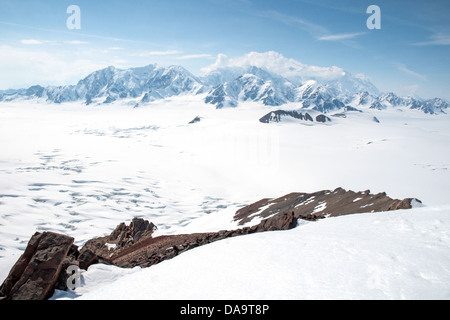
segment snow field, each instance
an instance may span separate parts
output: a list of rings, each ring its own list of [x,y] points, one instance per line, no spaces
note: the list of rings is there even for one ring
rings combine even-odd
[[[75,291],[73,295],[58,292],[55,298],[104,299],[157,299],[172,300],[185,299],[202,300],[241,299],[246,300],[289,299],[450,299],[449,253],[450,227],[450,208],[442,208],[422,208],[392,213],[370,213],[330,218],[315,222],[303,222],[294,230],[261,233],[224,240],[191,250],[177,257],[146,269],[125,270],[110,266],[96,265],[83,274],[85,285]]]
[[[140,216],[159,226],[156,235],[213,231],[237,228],[231,217],[239,208],[264,198],[275,198],[291,192],[312,192],[340,187],[357,191],[385,192],[392,198],[416,197],[424,202],[424,207],[397,214],[358,215],[328,219],[315,223],[303,224],[291,231],[261,234],[226,240],[187,252],[174,259],[145,270],[123,270],[97,265],[85,273],[85,286],[79,289],[82,298],[110,298],[119,294],[121,287],[129,298],[187,298],[194,297],[238,299],[261,298],[350,298],[411,299],[449,298],[449,245],[448,229],[450,177],[449,120],[448,115],[430,116],[418,111],[396,109],[363,113],[349,113],[346,119],[332,117],[332,124],[305,125],[293,121],[279,124],[262,124],[258,120],[272,109],[253,103],[246,103],[235,109],[217,110],[201,101],[202,97],[183,96],[152,103],[135,109],[126,105],[88,106],[77,104],[52,105],[29,102],[0,103],[0,279],[4,279],[35,231],[54,231],[74,236],[79,247],[90,238],[109,234],[118,224]],[[196,116],[202,117],[200,122],[188,125]],[[147,272],[152,282],[144,282]],[[379,124],[372,121],[374,115],[380,120]]]

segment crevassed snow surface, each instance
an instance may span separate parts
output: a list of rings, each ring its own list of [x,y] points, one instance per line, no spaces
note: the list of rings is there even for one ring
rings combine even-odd
[[[224,240],[188,251],[177,257],[146,269],[123,270],[115,267],[99,265],[91,267],[81,275],[85,285],[76,290],[75,294],[57,293],[56,298],[100,299],[258,299],[450,299],[449,251],[450,231],[450,207],[433,210],[420,208],[396,213],[373,213],[327,219],[317,222],[305,223],[290,231],[269,232]]]
[[[91,106],[76,104],[51,105],[26,101],[0,104],[0,282],[4,279],[34,232],[48,230],[72,235],[80,247],[90,238],[109,234],[120,222],[129,222],[134,217],[143,217],[158,225],[157,235],[209,231],[236,228],[231,216],[241,207],[264,198],[275,198],[291,192],[311,192],[339,187],[356,191],[386,192],[393,198],[416,197],[424,202],[424,207],[401,213],[357,215],[302,225],[292,231],[261,234],[227,240],[190,251],[146,270],[124,270],[103,266],[94,266],[84,273],[84,285],[75,292],[83,298],[109,298],[119,293],[112,287],[129,285],[126,290],[133,299],[141,291],[140,298],[179,298],[202,297],[202,290],[213,292],[207,298],[450,298],[448,221],[450,201],[450,119],[448,115],[431,116],[412,110],[369,110],[369,114],[349,113],[346,119],[334,118],[331,124],[304,124],[294,121],[276,124],[262,124],[258,120],[273,109],[253,103],[242,104],[238,108],[218,110],[202,102],[203,96],[183,96],[152,103],[138,108],[118,104]],[[166,289],[152,292],[143,288],[159,286]],[[182,265],[186,273],[172,274]],[[202,121],[188,125],[198,115]],[[276,277],[283,283],[275,290]],[[194,274],[199,267],[203,272],[201,277]],[[142,289],[132,291],[132,283]],[[372,122],[375,115],[381,123]]]

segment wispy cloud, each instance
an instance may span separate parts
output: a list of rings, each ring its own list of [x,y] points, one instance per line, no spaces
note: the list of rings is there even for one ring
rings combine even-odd
[[[90,42],[78,40],[74,40],[70,41],[64,41],[65,44],[76,45],[83,45],[90,44]]]
[[[93,34],[77,33],[77,36],[108,41],[131,43],[143,44],[155,46],[161,46],[161,44],[146,41],[130,39],[113,37]],[[2,21],[0,21],[0,24],[3,25],[21,28],[24,28],[37,31],[42,31],[71,36],[73,36],[73,32],[69,31],[61,30],[50,29],[33,26]]]
[[[55,45],[60,44],[79,45],[85,45],[90,44],[90,42],[78,40],[63,41],[59,41],[51,40],[53,41],[48,40],[30,39],[24,39],[19,41],[21,42],[19,43],[26,45],[39,45],[50,44]]]
[[[366,34],[366,32],[343,33],[339,34],[331,34],[330,30],[324,26],[298,16],[293,16],[278,12],[278,11],[271,10],[269,11],[261,12],[257,14],[258,16],[270,19],[286,24],[290,26],[296,27],[306,32],[316,39],[322,41],[332,41],[339,42],[347,46],[357,49],[361,48],[354,39],[362,35]]]
[[[19,41],[21,42],[19,43],[26,45],[40,45],[44,44],[49,43],[49,41],[45,41],[34,39],[24,39]]]
[[[319,8],[319,10],[323,10],[323,9],[354,14],[356,14],[360,15],[361,13],[361,7],[356,1],[355,4],[349,2],[344,5],[343,6],[341,1],[328,1],[306,0],[297,0],[297,2],[300,2],[309,5],[313,5]]]
[[[77,54],[76,58],[68,51],[46,50],[46,48],[41,46],[16,46],[0,45],[0,74],[9,76],[0,78],[0,88],[24,88],[35,84],[48,85],[55,85],[70,84],[74,83],[91,72],[108,66],[114,64],[111,57],[106,57],[100,53],[95,56],[87,54]]]
[[[210,54],[192,54],[190,55],[185,55],[177,57],[176,59],[183,60],[190,59],[207,58],[215,58]]]
[[[426,76],[418,73],[414,71],[407,68],[404,64],[398,63],[397,65],[397,69],[402,72],[409,75],[413,76],[422,80],[427,80]]]
[[[251,52],[243,56],[239,57],[230,58],[224,54],[219,54],[215,63],[207,67],[200,69],[205,73],[211,72],[218,69],[228,67],[243,67],[254,66],[268,70],[275,73],[279,74],[288,79],[297,80],[300,78],[303,80],[320,79],[334,80],[342,77],[345,75],[345,71],[338,67],[322,67],[303,64],[293,59],[286,58],[280,53],[273,51],[263,53],[255,52]]]
[[[319,25],[308,20],[300,17],[288,15],[279,12],[274,10],[269,11],[261,12],[255,15],[265,18],[268,18],[289,25],[296,26],[309,33],[316,37],[319,35],[321,35],[329,33],[329,30],[323,26]]]
[[[346,33],[330,35],[322,36],[318,38],[318,40],[325,41],[339,41],[353,39],[362,35],[366,34],[366,32],[359,32],[355,33]]]
[[[404,92],[404,96],[405,95],[415,96],[420,88],[421,87],[417,84],[412,84],[414,85],[408,85],[403,87],[402,90]]]
[[[181,54],[184,52],[177,50],[168,50],[164,51],[148,51],[140,52],[132,54],[132,56],[142,57],[159,56],[163,56],[172,55]]]
[[[437,34],[433,34],[428,41],[414,43],[411,45],[420,46],[424,46],[443,45],[450,45],[450,34],[446,34],[438,33]]]

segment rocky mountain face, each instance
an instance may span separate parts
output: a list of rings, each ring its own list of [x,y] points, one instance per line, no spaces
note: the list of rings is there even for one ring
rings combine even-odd
[[[269,107],[280,106],[290,103],[298,104],[298,109],[313,110],[324,113],[328,113],[350,107],[359,109],[363,108],[380,110],[399,107],[420,110],[429,114],[445,113],[450,104],[439,98],[424,100],[411,97],[400,97],[392,93],[381,94],[369,80],[346,72],[338,78],[322,79],[307,79],[301,70],[292,69],[288,76],[283,76],[275,72],[255,66],[218,68],[201,77],[196,77],[181,66],[160,67],[154,63],[144,67],[125,69],[118,69],[112,66],[92,73],[75,85],[42,87],[38,85],[25,89],[0,91],[0,101],[11,101],[17,99],[38,99],[55,103],[82,101],[86,104],[106,104],[130,98],[135,105],[169,97],[188,94],[205,94],[204,102],[213,105],[217,108],[238,107],[239,103],[247,101],[257,102]]]
[[[209,91],[205,101],[216,106],[216,108],[231,107],[237,107],[240,101],[250,101],[259,102],[267,106],[279,106],[294,100],[295,90],[295,86],[287,80],[277,75],[263,69],[255,67],[250,67],[242,71],[242,73],[235,78],[219,84]],[[220,77],[217,72],[210,76],[221,79],[229,79],[229,72]],[[206,80],[206,83],[214,83],[214,80]]]
[[[331,121],[331,119],[323,114],[319,114],[313,117],[310,113],[306,112],[304,113],[295,111],[275,110],[277,111],[270,112],[264,116],[259,120],[262,123],[269,123],[276,122],[276,123],[284,121],[288,118],[301,120],[306,122],[318,122],[323,123]]]
[[[410,209],[413,205],[422,203],[418,200],[411,198],[400,200],[390,198],[385,193],[371,194],[369,190],[362,192],[347,191],[341,188],[326,190],[313,193],[293,193],[274,199],[263,199],[240,209],[234,214],[234,219],[241,227],[234,230],[189,234],[164,235],[156,237],[152,236],[156,226],[152,223],[141,218],[136,218],[128,225],[122,223],[108,236],[88,240],[80,250],[73,244],[74,239],[65,235],[48,232],[38,233],[32,236],[24,252],[13,267],[8,276],[0,287],[0,300],[42,300],[50,298],[55,289],[66,290],[71,280],[67,271],[72,267],[86,269],[93,264],[100,263],[109,264],[124,268],[148,267],[173,258],[191,249],[227,238],[262,232],[288,230],[296,227],[298,219],[312,221],[336,216],[368,212],[392,211],[402,209]]]
[[[55,103],[82,101],[88,105],[94,103],[111,103],[117,100],[129,98],[135,99],[139,102],[148,102],[155,100],[187,93],[194,94],[202,92],[203,86],[199,79],[181,66],[173,66],[165,68],[154,65],[149,65],[144,67],[121,70],[111,66],[109,67],[92,73],[85,78],[79,81],[77,85],[50,87],[33,86],[25,91],[11,92],[3,94],[0,99],[4,101],[8,101],[20,98],[32,99],[36,98]]]
[[[50,232],[41,233],[37,232],[31,238],[23,254],[15,264],[11,270],[8,276],[0,287],[0,300],[2,297],[12,300],[43,300],[51,297],[58,282],[58,278],[63,268],[64,261],[67,259],[69,252],[73,245],[74,239],[67,236]]]
[[[324,113],[328,113],[347,108],[362,108],[383,110],[389,108],[401,107],[419,110],[429,114],[435,114],[444,113],[449,107],[449,103],[440,98],[424,100],[411,97],[399,97],[393,93],[377,94],[378,90],[369,82],[361,82],[353,79],[348,75],[342,79],[321,83],[315,80],[307,80],[298,85],[291,81],[269,72],[263,73],[260,68],[253,67],[245,70],[243,74],[232,80],[221,83],[208,92],[205,102],[212,104],[217,108],[230,107],[237,107],[240,101],[252,101],[259,102],[267,106],[281,106],[288,103],[298,103],[298,109],[314,110]],[[229,72],[221,77],[217,71],[210,76],[216,79],[226,79]]]
[[[361,92],[345,99],[344,102],[349,105],[355,107],[383,110],[388,108],[403,107],[410,109],[420,110],[428,114],[434,114],[445,113],[449,106],[447,102],[440,98],[437,98],[425,100],[421,100],[410,96],[406,97],[399,97],[392,92],[376,96],[371,94],[367,92]]]

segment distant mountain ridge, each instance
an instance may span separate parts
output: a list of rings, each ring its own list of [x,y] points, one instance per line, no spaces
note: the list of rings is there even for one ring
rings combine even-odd
[[[56,103],[83,101],[88,105],[94,103],[111,103],[117,100],[128,98],[132,98],[140,100],[140,102],[147,102],[181,94],[188,93],[196,94],[202,91],[204,87],[199,79],[180,66],[161,67],[155,64],[152,64],[144,67],[125,69],[119,69],[112,66],[94,72],[78,82],[77,85],[43,87],[38,85],[33,86],[26,90],[20,90],[3,94],[0,93],[0,100],[7,101],[22,98],[30,99],[37,98]]]
[[[206,83],[213,83],[218,84],[208,92],[205,102],[214,105],[218,108],[229,107],[237,107],[240,101],[256,101],[268,106],[281,106],[287,103],[299,103],[299,109],[310,109],[326,113],[348,107],[355,108],[365,108],[382,110],[391,107],[403,107],[420,110],[429,114],[445,113],[445,110],[449,108],[449,103],[440,98],[424,100],[409,97],[400,97],[391,92],[383,94],[369,81],[347,73],[340,78],[327,81],[307,80],[300,83],[294,79],[290,80],[272,72],[253,66],[240,69],[241,75],[234,69],[230,70],[226,68],[215,70],[206,76]],[[236,76],[234,79],[230,75]]]
[[[190,95],[205,94],[205,103],[213,105],[217,108],[238,107],[240,102],[251,101],[260,103],[267,106],[276,107],[291,103],[298,103],[298,109],[312,110],[327,113],[346,108],[365,108],[382,110],[388,108],[401,107],[420,110],[429,114],[445,113],[450,104],[441,98],[424,100],[411,97],[400,97],[392,93],[381,93],[368,79],[345,72],[335,72],[332,77],[312,77],[308,80],[303,72],[304,66],[293,63],[283,75],[275,71],[253,65],[227,66],[213,69],[201,77],[197,77],[181,66],[162,67],[155,64],[135,68],[119,69],[112,66],[91,73],[75,85],[42,87],[38,85],[25,89],[0,91],[0,101],[10,101],[18,99],[40,99],[47,102],[58,103],[81,101],[86,104],[107,104],[129,98],[136,106],[157,100],[180,95]]]

